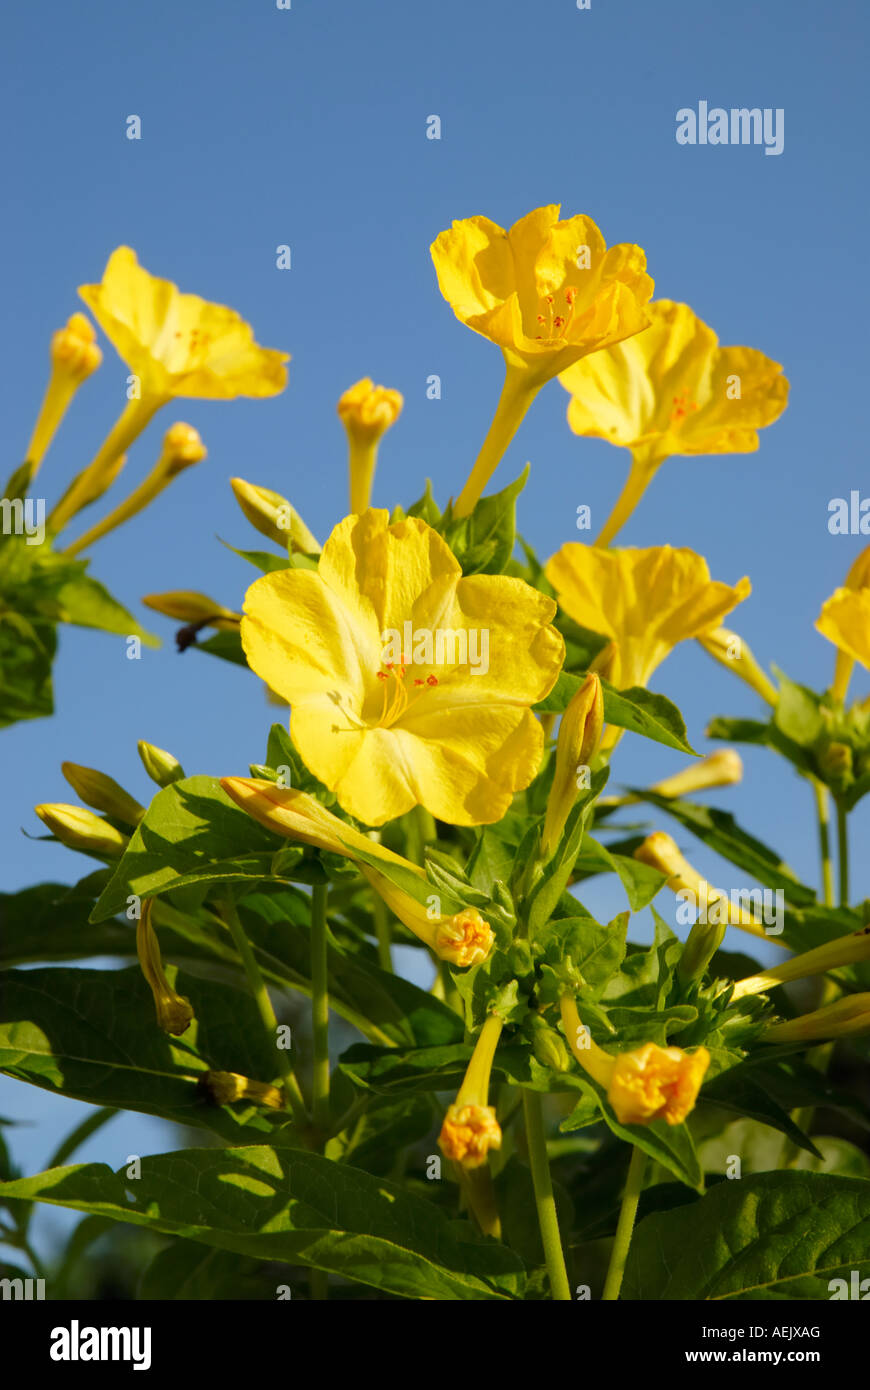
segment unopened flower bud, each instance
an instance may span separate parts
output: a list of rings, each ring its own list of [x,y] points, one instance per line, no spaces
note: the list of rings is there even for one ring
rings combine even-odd
[[[760,666],[747,644],[735,633],[723,627],[719,627],[701,634],[697,639],[701,646],[718,662],[740,678],[774,708],[778,704],[779,696],[776,688]]]
[[[768,1026],[762,1034],[763,1041],[770,1043],[815,1042],[819,1040],[861,1035],[870,1032],[870,993],[857,993],[844,996],[833,1003],[791,1020]]]
[[[555,852],[571,810],[577,798],[580,785],[579,776],[581,768],[586,770],[599,745],[603,724],[603,698],[600,678],[596,673],[590,672],[569,703],[562,716],[557,743],[555,772],[548,801],[542,838],[542,853],[548,858]]]
[[[238,631],[241,616],[201,592],[195,591],[169,591],[162,593],[143,596],[142,602],[153,610],[183,622],[210,626],[221,630]]]
[[[252,484],[240,478],[232,478],[231,485],[236,499],[243,513],[256,530],[284,548],[308,554],[319,554],[321,547],[302,519],[287,500],[278,493],[264,487]]]
[[[136,746],[146,772],[153,782],[162,788],[182,779],[185,775],[183,767],[171,754],[141,739]]]
[[[107,858],[120,858],[127,846],[127,837],[109,823],[85,808],[67,804],[41,804],[35,807],[36,813],[56,838],[67,847]]]
[[[102,360],[102,353],[96,341],[96,330],[84,314],[76,312],[68,320],[66,325],[54,333],[51,342],[51,358],[53,366],[67,373],[78,382],[83,381],[98,368]]]
[[[853,779],[853,751],[844,743],[835,741],[830,743],[817,754],[817,762],[822,778],[833,787],[837,789],[844,787]]]
[[[74,790],[87,805],[132,827],[137,825],[145,813],[145,809],[112,778],[94,769],[68,762],[62,762],[61,770],[65,778]]]
[[[349,446],[350,511],[354,514],[360,514],[368,508],[376,464],[378,443],[386,430],[391,427],[401,412],[404,397],[397,391],[374,385],[371,379],[365,377],[346,391],[339,400],[338,413],[347,431]]]
[[[742,760],[736,750],[726,749],[714,753],[690,765],[682,771],[653,785],[650,790],[663,797],[678,798],[703,790],[737,783],[742,779],[743,771]]]
[[[571,1055],[563,1038],[542,1019],[536,1018],[532,1025],[532,1050],[537,1061],[542,1065],[558,1073],[567,1072],[571,1067]]]
[[[170,427],[164,435],[162,455],[157,467],[162,469],[172,477],[185,468],[201,461],[207,457],[207,450],[198,431],[187,423],[177,422]]]

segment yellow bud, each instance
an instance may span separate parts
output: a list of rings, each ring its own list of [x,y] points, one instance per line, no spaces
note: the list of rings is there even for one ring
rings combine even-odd
[[[247,1100],[274,1109],[284,1109],[284,1102],[282,1091],[273,1085],[252,1080],[244,1075],[210,1070],[205,1074],[202,1084],[216,1103],[222,1105],[242,1100]]]
[[[853,590],[857,590],[870,587],[870,544],[858,556],[848,571],[844,587]]]
[[[241,615],[233,612],[201,592],[195,591],[170,591],[163,593],[144,596],[142,602],[153,610],[183,622],[207,625],[221,630],[238,631]]]
[[[634,852],[634,857],[668,875],[667,887],[695,906],[711,925],[731,925],[740,927],[754,935],[781,945],[776,936],[766,933],[762,924],[748,908],[731,904],[727,895],[712,886],[685,859],[672,837],[663,832],[654,832]]]
[[[697,638],[701,646],[718,662],[740,678],[773,707],[777,705],[779,696],[775,686],[759,665],[747,644],[735,633],[722,626],[704,633]]]
[[[600,677],[594,672],[590,672],[571,700],[562,716],[557,743],[555,773],[548,801],[542,838],[542,852],[548,857],[554,853],[581,786],[589,772],[589,764],[599,745],[603,726],[603,698]]]
[[[740,783],[743,773],[742,759],[735,750],[728,749],[719,751],[691,764],[682,771],[653,785],[650,790],[663,797],[678,798],[700,790]]]
[[[363,378],[343,394],[338,403],[338,413],[347,431],[349,446],[350,511],[354,514],[360,514],[368,508],[376,464],[378,443],[383,434],[397,419],[404,404],[400,392],[374,385],[370,378]]]
[[[439,1146],[446,1157],[470,1169],[479,1167],[486,1163],[489,1149],[501,1149],[502,1132],[497,1120],[495,1109],[487,1105],[463,1105],[453,1104],[448,1108],[438,1141]]]
[[[338,404],[338,413],[349,434],[368,440],[377,440],[399,418],[403,405],[403,397],[398,391],[375,385],[370,378],[363,378],[347,390],[340,398]]]
[[[169,753],[147,742],[140,740],[136,746],[146,772],[151,779],[160,787],[166,787],[186,776],[180,762]]]
[[[435,949],[440,958],[462,967],[478,964],[488,957],[494,944],[494,935],[492,929],[475,908],[468,908],[461,912],[440,921],[435,934]]]
[[[65,327],[55,331],[51,341],[51,358],[53,366],[67,373],[78,382],[83,381],[98,368],[102,360],[102,353],[96,342],[96,333],[93,326],[84,314],[76,312],[69,318]]]
[[[112,778],[94,769],[63,761],[60,768],[67,781],[86,804],[132,827],[137,825],[145,813],[145,809]]]
[[[107,858],[119,858],[127,846],[127,837],[91,811],[79,806],[64,804],[40,804],[35,807],[36,813],[56,838],[67,847]]]
[[[207,450],[198,431],[187,423],[177,422],[171,426],[164,435],[162,455],[158,467],[162,467],[166,472],[173,476],[185,468],[206,458]]]
[[[738,999],[747,995],[767,992],[773,988],[800,978],[816,975],[870,958],[870,926],[865,926],[857,931],[795,956],[783,964],[737,982],[733,989],[733,998]]]
[[[159,943],[151,922],[152,899],[146,899],[142,904],[136,935],[138,959],[144,976],[153,994],[158,1025],[163,1031],[175,1036],[183,1034],[195,1016],[193,1008],[188,999],[178,994],[170,985],[163,970]]]
[[[797,1018],[767,1027],[762,1034],[763,1041],[771,1043],[814,1042],[818,1040],[860,1035],[870,1032],[870,993],[859,993],[845,996],[830,1004]]]
[[[231,485],[236,499],[243,513],[255,529],[284,548],[308,554],[319,554],[321,549],[320,544],[288,501],[278,493],[258,485],[251,484],[240,478],[232,478]]]

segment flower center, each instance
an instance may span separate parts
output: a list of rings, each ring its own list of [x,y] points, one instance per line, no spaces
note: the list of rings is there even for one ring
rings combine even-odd
[[[681,392],[673,397],[673,407],[670,418],[671,424],[678,428],[683,422],[690,412],[697,411],[699,407],[695,401],[689,399],[688,389],[684,388]]]
[[[546,295],[541,301],[544,311],[537,314],[537,322],[542,331],[534,335],[537,341],[559,342],[564,339],[573,317],[577,291],[575,287],[569,286],[563,293],[564,309],[557,309],[556,296],[552,294]]]
[[[418,692],[410,696],[406,677],[406,667],[391,662],[376,673],[384,688],[382,710],[375,728],[389,728],[430,688],[438,685],[438,679],[432,674],[424,678],[420,677],[413,678],[413,686]]]

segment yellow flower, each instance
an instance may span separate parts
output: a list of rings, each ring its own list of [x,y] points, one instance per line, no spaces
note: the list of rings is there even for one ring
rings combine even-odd
[[[324,546],[317,572],[292,568],[262,577],[247,590],[241,638],[250,667],[292,706],[290,725],[293,740],[307,766],[356,818],[376,827],[420,804],[445,822],[468,825],[496,822],[504,815],[514,792],[527,786],[538,769],[543,743],[542,728],[529,708],[553,688],[564,656],[564,641],[550,624],[556,608],[552,601],[515,577],[481,575],[466,577],[444,541],[419,518],[389,524],[387,511],[371,510],[340,522]]]
[[[768,1026],[762,1034],[763,1041],[770,1043],[815,1042],[822,1039],[863,1035],[870,1032],[870,993],[858,993],[845,996],[828,1005],[791,1020]]]
[[[697,639],[700,645],[719,663],[741,679],[775,709],[779,699],[778,691],[757,661],[747,644],[735,632],[720,626],[700,634]]]
[[[78,388],[98,367],[102,360],[102,354],[96,342],[96,333],[90,321],[82,313],[74,313],[65,326],[53,334],[50,347],[51,376],[25,457],[31,466],[30,477],[34,477],[64,415]]]
[[[733,925],[763,939],[782,945],[777,936],[766,932],[754,909],[754,899],[750,890],[741,893],[739,903],[732,903],[728,895],[713,887],[685,859],[672,837],[664,832],[654,832],[634,852],[634,857],[668,875],[666,886],[699,911],[701,926],[709,924],[715,927]]]
[[[560,205],[549,205],[529,213],[507,231],[481,215],[456,222],[436,239],[431,249],[441,291],[460,321],[500,346],[506,361],[506,383],[493,424],[470,477],[455,505],[455,515],[467,515],[473,508],[540,387],[581,358],[641,331],[650,321],[645,307],[654,290],[642,249],[626,243],[608,248],[593,219],[583,215],[560,221]]]
[[[467,908],[454,914],[442,914],[431,900],[439,897],[435,889],[427,895],[426,905],[362,859],[359,851],[402,869],[426,882],[424,870],[337,818],[311,795],[264,780],[228,777],[221,780],[222,788],[244,811],[273,832],[348,858],[359,865],[361,872],[398,919],[441,958],[462,967],[479,963],[489,955],[494,942],[493,930],[475,908]]]
[[[579,790],[578,771],[588,765],[599,744],[603,725],[603,699],[600,678],[594,673],[590,673],[572,698],[561,719],[556,751],[556,766],[547,806],[542,841],[542,851],[547,858],[555,851]]]
[[[653,785],[650,790],[660,796],[671,798],[679,798],[701,790],[730,785],[741,782],[743,774],[742,760],[736,750],[728,749],[718,751],[689,765],[683,770]]]
[[[487,1161],[488,1152],[491,1148],[500,1149],[502,1141],[502,1131],[497,1121],[495,1109],[488,1104],[488,1096],[491,1070],[503,1023],[496,1015],[490,1015],[486,1020],[479,1035],[461,1087],[457,1095],[455,1103],[448,1107],[438,1142],[445,1156],[468,1169],[478,1168]]]
[[[370,378],[363,378],[341,396],[337,409],[348,435],[349,457],[350,512],[359,515],[368,508],[377,458],[378,445],[382,435],[397,421],[403,406],[403,397],[398,391],[375,385]]]
[[[591,1077],[607,1089],[607,1097],[619,1122],[626,1125],[651,1123],[663,1119],[670,1125],[682,1123],[693,1108],[710,1061],[710,1054],[706,1048],[700,1047],[690,1054],[677,1047],[662,1047],[651,1042],[613,1057],[596,1045],[580,1020],[574,1000],[566,994],[560,1001],[563,1024],[573,1054]]]
[[[153,995],[158,1025],[162,1030],[175,1036],[183,1034],[194,1017],[194,1009],[187,998],[179,995],[169,983],[164,973],[158,940],[151,921],[153,899],[146,899],[142,904],[136,934],[137,952],[141,969]]]
[[[662,299],[646,306],[651,322],[647,329],[571,366],[559,379],[572,396],[567,419],[575,435],[599,437],[632,450],[632,466],[625,488],[596,544],[607,545],[630,515],[657,468],[669,456],[751,452],[759,448],[758,430],[776,420],[785,409],[789,387],[780,365],[752,348],[719,346],[716,334],[685,305]]]
[[[677,643],[696,636],[715,625],[751,592],[750,580],[743,578],[733,587],[711,579],[706,561],[692,550],[666,546],[610,551],[570,541],[546,565],[546,576],[555,589],[561,606],[577,624],[612,639],[615,646],[610,673],[611,682],[620,689],[645,685],[653,672]]]
[[[855,932],[828,942],[821,946],[794,956],[783,964],[738,981],[733,988],[733,998],[738,999],[748,995],[767,992],[780,985],[809,976],[816,975],[870,958],[870,927],[863,927]]]
[[[117,466],[118,459],[162,406],[175,397],[226,400],[244,396],[260,398],[275,395],[286,386],[288,355],[256,344],[251,327],[232,309],[180,291],[173,283],[153,276],[139,265],[134,250],[122,245],[111,254],[100,283],[81,286],[79,292],[134,377],[136,390],[92,463],[78,475],[49,517],[49,529],[56,534],[83,505],[104,490],[103,481]]]
[[[818,631],[838,647],[835,674],[832,690],[835,697],[841,701],[845,699],[853,666],[856,660],[870,669],[870,547],[866,547],[851,567],[844,586],[839,588],[824,604],[815,625]]]
[[[197,430],[186,423],[177,422],[166,432],[160,457],[149,475],[111,512],[66,548],[66,555],[75,556],[149,506],[183,470],[204,459],[207,451]]]

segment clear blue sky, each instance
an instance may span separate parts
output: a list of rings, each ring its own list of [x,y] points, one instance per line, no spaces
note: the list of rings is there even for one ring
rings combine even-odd
[[[8,471],[21,459],[44,385],[48,336],[77,305],[76,285],[98,279],[113,247],[129,242],[150,270],[245,314],[261,342],[293,353],[288,391],[271,402],[179,402],[130,453],[130,484],[151,467],[163,427],[180,418],[201,429],[210,454],[146,515],[95,547],[93,572],[147,621],[138,599],[158,589],[196,587],[235,607],[253,573],[215,539],[254,543],[227,485],[235,473],[284,492],[322,539],[345,511],[345,441],[334,410],[339,393],[364,374],[404,392],[405,412],[383,448],[374,502],[410,502],[431,475],[439,500],[459,490],[491,417],[503,370],[498,350],[460,325],[438,292],[427,246],[452,219],[482,213],[505,225],[544,202],[594,216],[608,241],[644,245],[658,296],[688,301],[726,343],[748,343],[782,362],[792,383],[791,404],[754,455],[670,461],[620,539],[627,544],[688,544],[706,555],[716,579],[752,578],[754,593],[732,620],[760,658],[815,686],[829,682],[834,650],[811,627],[823,599],[840,583],[862,540],[827,534],[828,499],[870,486],[866,458],[866,85],[868,10],[861,2],[596,0],[582,13],[572,0],[446,0],[434,7],[397,0],[295,0],[287,12],[270,0],[44,3],[7,12],[0,104],[3,151],[6,334],[0,392]],[[73,799],[58,769],[64,758],[105,769],[143,799],[149,792],[134,746],[142,736],[176,753],[189,772],[238,773],[262,756],[272,715],[257,680],[194,653],[176,655],[170,622],[151,615],[166,644],[131,663],[120,640],[65,628],[56,672],[57,716],[3,732],[2,883],[7,890],[50,876],[69,881],[89,863],[20,835],[38,831],[33,802]],[[564,392],[555,382],[539,398],[496,477],[505,483],[531,459],[520,524],[544,556],[573,538],[577,505],[589,503],[597,530],[622,483],[628,455],[567,431]],[[747,754],[747,781],[719,798],[809,880],[817,874],[810,792],[768,753]],[[74,470],[88,462],[122,403],[125,369],[107,344],[104,366],[82,391],[41,472],[49,505]],[[696,748],[711,714],[759,714],[756,698],[689,644],[652,681],[682,706]],[[698,104],[784,108],[785,152],[769,158],[760,147],[678,147],[675,112]],[[676,768],[680,756],[625,739],[613,775],[650,780]],[[160,1148],[156,1126],[137,1120],[116,1142],[99,1135],[86,1153],[119,1164],[132,1146]],[[866,805],[854,818],[854,893],[870,894]],[[36,1167],[53,1141],[58,1110],[33,1091],[45,1123],[21,1152]],[[585,896],[601,915],[622,905],[610,884]],[[694,858],[713,880],[728,885],[734,872],[701,851]],[[0,1112],[22,1114],[21,1087],[3,1084]],[[292,271],[276,270],[276,246],[292,246]],[[443,399],[426,400],[428,374],[442,376]],[[125,139],[128,115],[142,118],[142,140]],[[442,140],[426,140],[426,118],[441,116]]]

